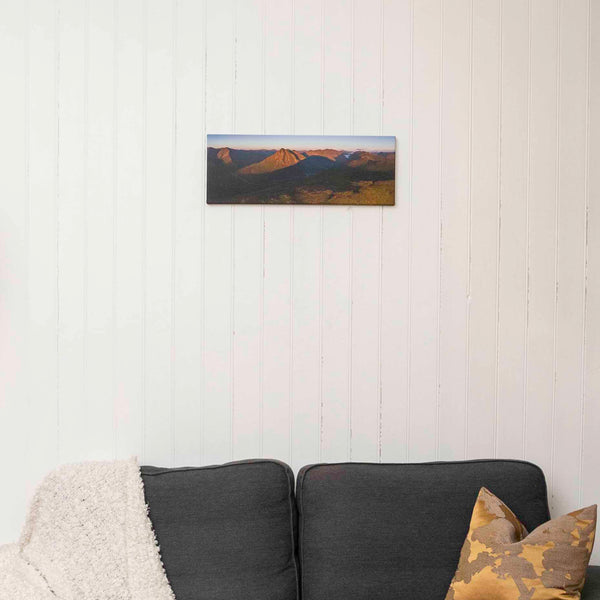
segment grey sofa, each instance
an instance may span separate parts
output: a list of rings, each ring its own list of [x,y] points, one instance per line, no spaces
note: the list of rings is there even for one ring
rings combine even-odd
[[[474,501],[481,486],[486,486],[508,504],[530,531],[549,518],[546,485],[542,470],[528,462],[504,460],[489,460],[417,464],[370,464],[362,463],[320,464],[303,467],[294,486],[294,474],[286,464],[270,460],[253,460],[208,467],[174,469],[142,467],[146,496],[167,573],[177,600],[378,600],[443,600],[455,569],[467,529]],[[583,599],[600,600],[600,567],[589,567]]]

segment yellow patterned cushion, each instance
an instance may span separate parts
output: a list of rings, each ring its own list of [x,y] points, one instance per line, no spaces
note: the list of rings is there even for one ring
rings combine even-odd
[[[579,599],[594,541],[596,522],[596,504],[549,521],[529,534],[509,508],[486,488],[481,488],[473,512],[467,537],[463,546],[457,570],[445,600],[548,600]]]

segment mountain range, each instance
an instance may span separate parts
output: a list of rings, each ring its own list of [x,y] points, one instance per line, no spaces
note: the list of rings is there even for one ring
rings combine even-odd
[[[393,204],[393,186],[395,163],[395,152],[372,152],[361,150],[348,151],[328,148],[307,150],[299,150],[287,148],[246,150],[227,147],[217,148],[209,147],[207,152],[208,164],[208,203],[262,203],[349,203]],[[362,202],[368,195],[370,202]]]
[[[223,165],[235,167],[239,174],[264,174],[290,167],[301,161],[314,157],[326,158],[331,164],[323,162],[323,166],[345,165],[351,167],[364,167],[377,169],[393,167],[394,153],[390,152],[379,153],[364,151],[345,152],[341,150],[328,149],[300,151],[284,148],[277,150],[242,150],[225,147],[217,149],[209,147],[209,159],[215,159]]]

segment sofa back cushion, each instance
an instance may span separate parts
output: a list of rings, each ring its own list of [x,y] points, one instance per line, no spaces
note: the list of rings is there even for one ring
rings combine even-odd
[[[528,462],[494,460],[416,464],[374,464],[354,463],[307,466],[298,474],[297,499],[299,510],[299,554],[303,600],[396,600],[403,597],[412,600],[443,600],[456,569],[461,548],[468,530],[472,510],[480,488],[484,486],[505,500],[529,531],[549,519],[545,479],[541,470]]]
[[[293,473],[285,464],[274,461],[256,460],[209,467],[169,469],[144,466],[141,470],[146,498],[166,572],[177,600],[298,600],[298,585],[295,555],[296,517],[293,490]]]

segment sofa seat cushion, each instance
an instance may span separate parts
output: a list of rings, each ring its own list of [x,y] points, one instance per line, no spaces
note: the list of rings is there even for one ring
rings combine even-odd
[[[416,464],[376,464],[354,463],[309,466],[300,471],[297,483],[297,501],[299,509],[299,552],[303,600],[396,600],[403,597],[412,600],[443,600],[455,571],[463,542],[468,531],[472,508],[481,487],[486,487],[504,499],[529,531],[549,519],[544,475],[538,467],[527,462],[495,460]]]
[[[582,595],[582,600],[600,600],[600,566],[589,566],[587,571],[585,583]]]
[[[293,490],[293,473],[285,464],[274,461],[256,460],[209,467],[168,469],[145,466],[141,469],[146,498],[167,575],[177,600],[298,600],[295,542],[296,518]]]

